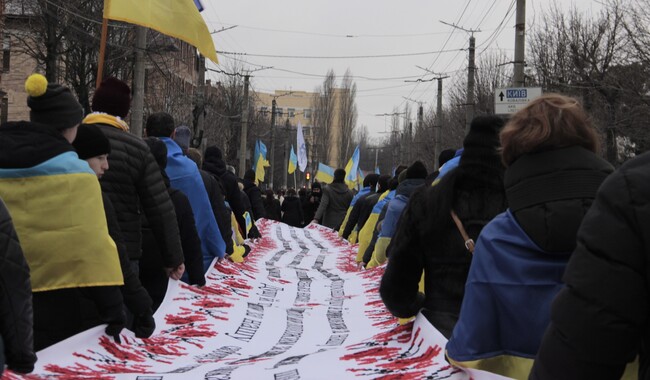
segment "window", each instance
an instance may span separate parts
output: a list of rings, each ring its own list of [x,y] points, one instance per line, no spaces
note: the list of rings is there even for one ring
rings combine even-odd
[[[304,118],[306,119],[310,119],[312,116],[312,110],[310,109],[305,109],[303,110]]]
[[[289,108],[287,109],[288,117],[295,117],[295,108]]]
[[[276,112],[277,116],[281,117],[282,115],[283,117],[283,108],[280,107],[276,107]]]
[[[260,109],[260,113],[264,114],[265,115],[268,111],[268,107],[266,106],[261,106]]]

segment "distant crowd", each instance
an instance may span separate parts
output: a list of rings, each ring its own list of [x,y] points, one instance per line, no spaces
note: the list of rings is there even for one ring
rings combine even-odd
[[[332,184],[311,183],[308,188],[261,191],[252,168],[240,178],[216,145],[201,151],[191,147],[192,132],[167,113],[154,113],[147,118],[144,139],[130,133],[125,120],[130,111],[131,91],[126,83],[107,77],[93,95],[91,114],[87,115],[69,89],[35,74],[25,84],[31,120],[5,123],[0,128],[0,366],[23,374],[33,371],[37,352],[96,325],[106,324],[105,333],[118,342],[125,327],[142,339],[151,336],[156,328],[153,314],[164,298],[169,277],[196,286],[205,286],[205,273],[217,259],[242,262],[250,251],[247,240],[262,237],[255,222],[265,218],[301,228],[314,222],[335,230],[355,247],[359,271],[386,265],[379,292],[387,309],[405,324],[419,312],[449,340],[445,353],[453,365],[483,369],[518,379],[589,379],[650,378],[647,347],[650,342],[649,296],[650,155],[644,153],[616,170],[600,157],[601,140],[578,101],[558,94],[544,94],[507,120],[494,116],[475,117],[461,148],[442,151],[433,173],[420,161],[398,166],[392,175],[367,174],[360,189],[349,189],[344,169],[335,169]]]

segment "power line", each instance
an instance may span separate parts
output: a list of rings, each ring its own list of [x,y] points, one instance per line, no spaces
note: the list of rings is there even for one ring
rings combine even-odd
[[[355,59],[378,58],[389,58],[398,57],[417,56],[455,52],[463,49],[449,49],[447,50],[430,51],[424,52],[391,54],[371,55],[345,56],[310,56],[288,55],[273,55],[263,54],[245,53],[237,52],[217,51],[218,54],[227,55],[238,55],[255,57],[272,58],[306,59]]]

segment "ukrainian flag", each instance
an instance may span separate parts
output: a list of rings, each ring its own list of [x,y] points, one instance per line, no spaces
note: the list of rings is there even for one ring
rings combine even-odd
[[[352,156],[345,167],[346,175],[345,181],[349,188],[352,189],[356,188],[358,184],[358,168],[360,156],[359,146],[357,145],[354,152]]]
[[[116,246],[108,231],[100,186],[96,176],[87,163],[78,159],[76,152],[66,152],[31,168],[0,169],[0,193],[11,215],[27,261],[30,267],[32,290],[36,292],[77,287],[123,285],[123,278]],[[69,205],[72,199],[74,207]]]
[[[197,48],[200,53],[214,62],[218,63],[215,46],[208,28],[197,7],[194,0],[140,0],[136,1],[130,0],[104,0],[103,18],[110,19],[140,25],[156,30],[161,33],[180,39]]]
[[[288,173],[291,174],[295,172],[297,167],[297,157],[294,150],[293,145],[292,144],[291,148],[288,166]]]
[[[315,177],[319,182],[326,183],[330,183],[333,181],[334,177],[334,169],[322,163],[319,163],[319,165],[317,173]]]

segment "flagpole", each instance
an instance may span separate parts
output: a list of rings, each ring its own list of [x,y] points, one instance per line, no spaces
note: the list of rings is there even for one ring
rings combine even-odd
[[[108,18],[103,18],[102,24],[100,46],[98,64],[97,78],[96,83],[96,88],[98,88],[102,82],[103,76],[105,57],[105,53],[107,40],[108,28]]]
[[[294,190],[295,188],[297,192],[297,183],[296,174],[297,170],[293,172],[294,176]]]

